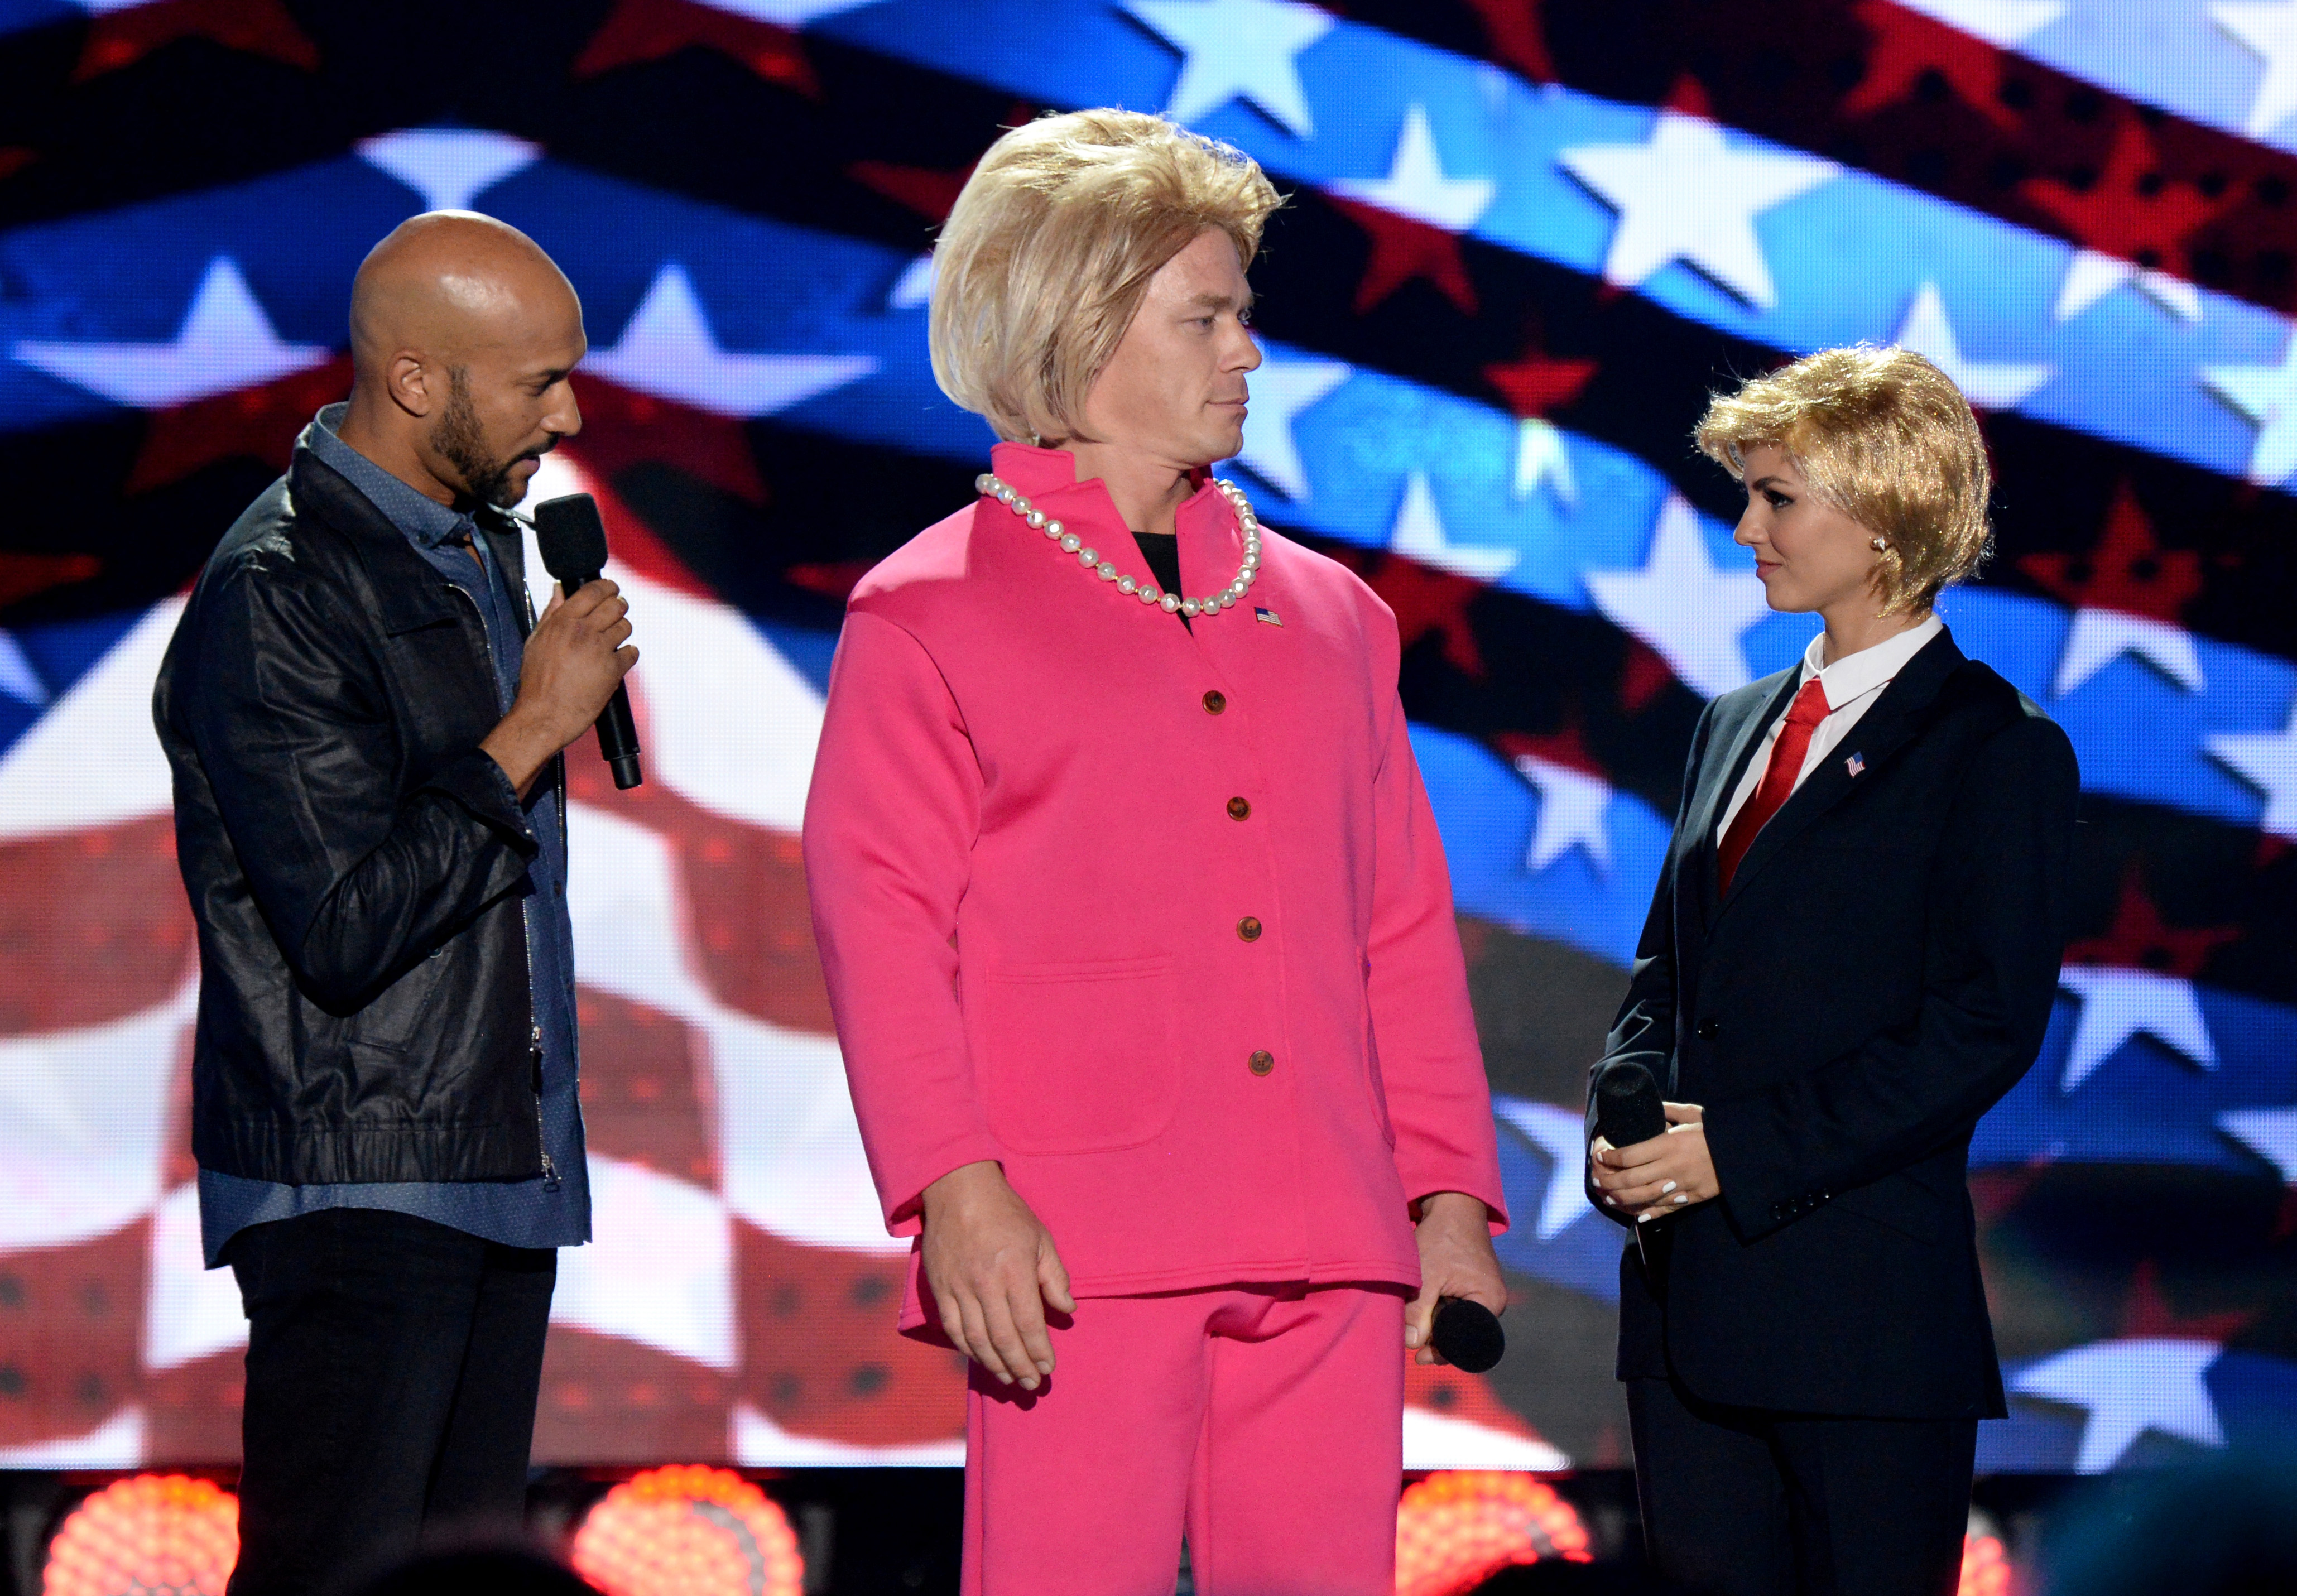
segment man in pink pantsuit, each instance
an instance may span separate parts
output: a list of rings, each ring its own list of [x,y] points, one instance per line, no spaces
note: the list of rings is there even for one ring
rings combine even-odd
[[[941,238],[932,315],[934,366],[944,390],[1003,436],[976,502],[918,536],[856,588],[836,658],[803,834],[814,918],[861,1131],[891,1230],[918,1237],[902,1326],[970,1354],[964,1590],[1000,1596],[1138,1596],[1171,1592],[1183,1532],[1199,1590],[1215,1596],[1370,1596],[1392,1591],[1404,1348],[1423,1361],[1438,1297],[1506,1305],[1489,1235],[1504,1222],[1493,1123],[1440,844],[1395,692],[1400,645],[1392,613],[1344,568],[1260,527],[1245,497],[1206,469],[1239,450],[1254,346],[1245,274],[1278,196],[1252,161],[1156,118],[1102,110],[1041,119],[1000,138],[970,178]]]

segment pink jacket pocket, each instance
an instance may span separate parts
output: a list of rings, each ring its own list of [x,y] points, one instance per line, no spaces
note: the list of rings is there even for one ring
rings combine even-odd
[[[1015,1152],[1041,1154],[1102,1152],[1140,1145],[1159,1135],[1173,1118],[1179,1089],[1174,1056],[1174,998],[1169,958],[1148,958],[997,967],[970,989],[977,1002],[978,1071],[989,1128],[999,1141]]]

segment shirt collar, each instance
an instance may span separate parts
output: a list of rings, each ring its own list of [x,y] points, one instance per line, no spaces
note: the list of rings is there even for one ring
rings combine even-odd
[[[1918,626],[1895,635],[1881,643],[1837,660],[1832,666],[1822,666],[1824,641],[1824,631],[1811,641],[1804,658],[1800,681],[1807,683],[1815,677],[1821,679],[1831,712],[1840,710],[1887,685],[1919,652],[1945,629],[1943,621],[1934,613]]]
[[[476,526],[472,517],[428,497],[380,466],[340,438],[339,430],[349,406],[340,401],[319,409],[308,435],[309,445],[322,462],[345,478],[398,529],[420,548],[432,549],[475,538]]]

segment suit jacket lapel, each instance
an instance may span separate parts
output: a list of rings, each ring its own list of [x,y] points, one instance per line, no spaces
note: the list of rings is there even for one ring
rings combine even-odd
[[[1966,661],[1948,633],[1941,632],[1901,669],[1835,752],[1844,757],[1830,757],[1812,772],[1750,845],[1717,910],[1727,909],[1762,868],[1797,835],[1845,797],[1858,782],[1875,780],[1881,767],[1921,730],[1926,712],[1948,677]],[[1861,773],[1854,777],[1847,762],[1853,754],[1862,761]]]
[[[1698,874],[1704,920],[1710,923],[1719,905],[1717,851],[1714,834],[1720,816],[1771,724],[1782,714],[1800,684],[1800,667],[1786,671],[1778,688],[1760,703],[1738,727],[1725,733],[1726,743],[1717,747],[1721,757],[1708,760],[1693,800],[1692,851],[1686,864]]]

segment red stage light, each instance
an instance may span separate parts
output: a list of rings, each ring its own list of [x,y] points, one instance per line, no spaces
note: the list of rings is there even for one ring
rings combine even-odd
[[[86,1499],[63,1522],[51,1543],[42,1585],[43,1596],[222,1596],[237,1554],[237,1499],[208,1481],[177,1476],[144,1475],[120,1480]]]
[[[794,1533],[783,1511],[756,1487],[730,1470],[698,1466],[671,1466],[647,1470],[613,1488],[588,1514],[572,1542],[573,1568],[611,1596],[801,1596],[804,1571]]]
[[[2014,1572],[2001,1540],[1990,1534],[1967,1534],[1957,1596],[2011,1596],[2013,1587]]]
[[[1527,1475],[1493,1470],[1465,1470],[1436,1473],[1405,1489],[1398,1507],[1396,1596],[1458,1596],[1508,1567],[1546,1560],[1590,1561],[1589,1537],[1575,1510],[1545,1484]]]

